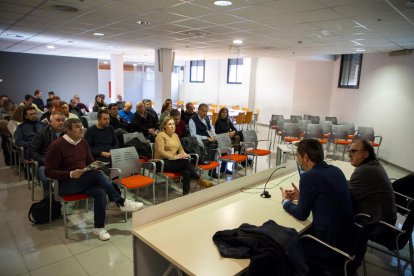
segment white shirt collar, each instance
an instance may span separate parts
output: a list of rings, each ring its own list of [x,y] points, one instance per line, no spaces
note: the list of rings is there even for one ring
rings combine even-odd
[[[78,144],[81,142],[82,138],[78,139],[80,140],[75,141],[72,139],[66,134],[65,133],[62,137],[69,143],[76,146]]]

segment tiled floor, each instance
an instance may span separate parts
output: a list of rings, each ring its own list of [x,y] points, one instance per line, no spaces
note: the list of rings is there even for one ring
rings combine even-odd
[[[125,276],[133,274],[132,239],[130,232],[131,226],[131,218],[127,223],[123,222],[124,215],[113,205],[108,205],[107,218],[107,229],[111,235],[110,241],[104,242],[99,240],[91,233],[93,225],[93,211],[86,212],[82,203],[71,210],[68,239],[64,238],[63,219],[58,219],[51,224],[39,225],[33,225],[27,218],[28,210],[32,204],[31,193],[25,180],[19,182],[19,178],[10,167],[5,167],[1,156],[0,158],[0,275],[94,275],[120,275]],[[369,251],[366,256],[368,267],[368,275],[396,275],[396,260],[381,253]],[[407,173],[391,166],[385,165],[387,171],[390,177],[399,178]],[[268,168],[267,158],[259,158],[258,165],[258,172]],[[267,127],[258,126],[259,138],[266,139],[267,135]],[[156,199],[161,202],[164,198],[164,189],[160,189]],[[41,195],[40,188],[35,187],[35,198],[40,199]],[[181,195],[177,192],[170,190],[170,199]],[[411,275],[411,268],[409,265],[405,270],[405,275]],[[272,153],[272,164],[275,164],[275,153]],[[358,275],[362,275],[361,268]]]

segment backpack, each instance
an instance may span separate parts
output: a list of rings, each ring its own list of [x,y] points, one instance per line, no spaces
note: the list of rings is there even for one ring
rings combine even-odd
[[[32,204],[31,206],[28,214],[28,218],[32,223],[37,224],[44,224],[49,222],[49,202],[50,198],[51,197],[47,196],[40,201]],[[53,195],[52,197],[52,215],[51,219],[54,220],[60,217],[61,215],[61,203],[57,201],[55,201]]]
[[[195,153],[199,155],[199,164],[209,164],[209,156],[206,149],[198,143],[197,139],[194,137],[185,137],[181,138],[181,143],[183,148],[186,153]]]
[[[152,158],[152,153],[151,146],[148,144],[139,140],[137,137],[135,137],[124,144],[124,147],[135,147],[140,157],[143,157]]]

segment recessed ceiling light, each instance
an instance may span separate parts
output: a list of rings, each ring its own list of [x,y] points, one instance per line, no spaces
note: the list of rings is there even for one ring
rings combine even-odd
[[[104,34],[103,33],[95,32],[97,33],[93,33],[93,35],[98,36],[104,36]]]
[[[110,63],[107,61],[102,62],[105,64],[106,64]]]
[[[243,41],[239,39],[235,39],[234,41],[233,39],[233,44],[243,44]]]
[[[359,48],[358,49],[354,49],[355,52],[364,52],[367,50]]]
[[[148,25],[151,23],[147,21],[137,21],[136,23],[140,25]]]
[[[138,65],[135,63],[132,65],[135,67]]]
[[[215,1],[214,4],[218,6],[228,6],[232,5],[232,2],[231,1],[227,1],[219,0],[220,1]]]
[[[50,49],[55,49],[55,46],[51,45],[47,45],[46,47]]]

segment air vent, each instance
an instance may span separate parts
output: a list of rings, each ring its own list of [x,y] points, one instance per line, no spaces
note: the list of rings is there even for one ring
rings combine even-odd
[[[71,6],[67,5],[53,5],[52,8],[59,11],[75,13],[79,11],[76,7]]]
[[[189,30],[191,31],[187,31],[183,33],[190,37],[204,37],[208,34],[206,32],[198,30]]]

